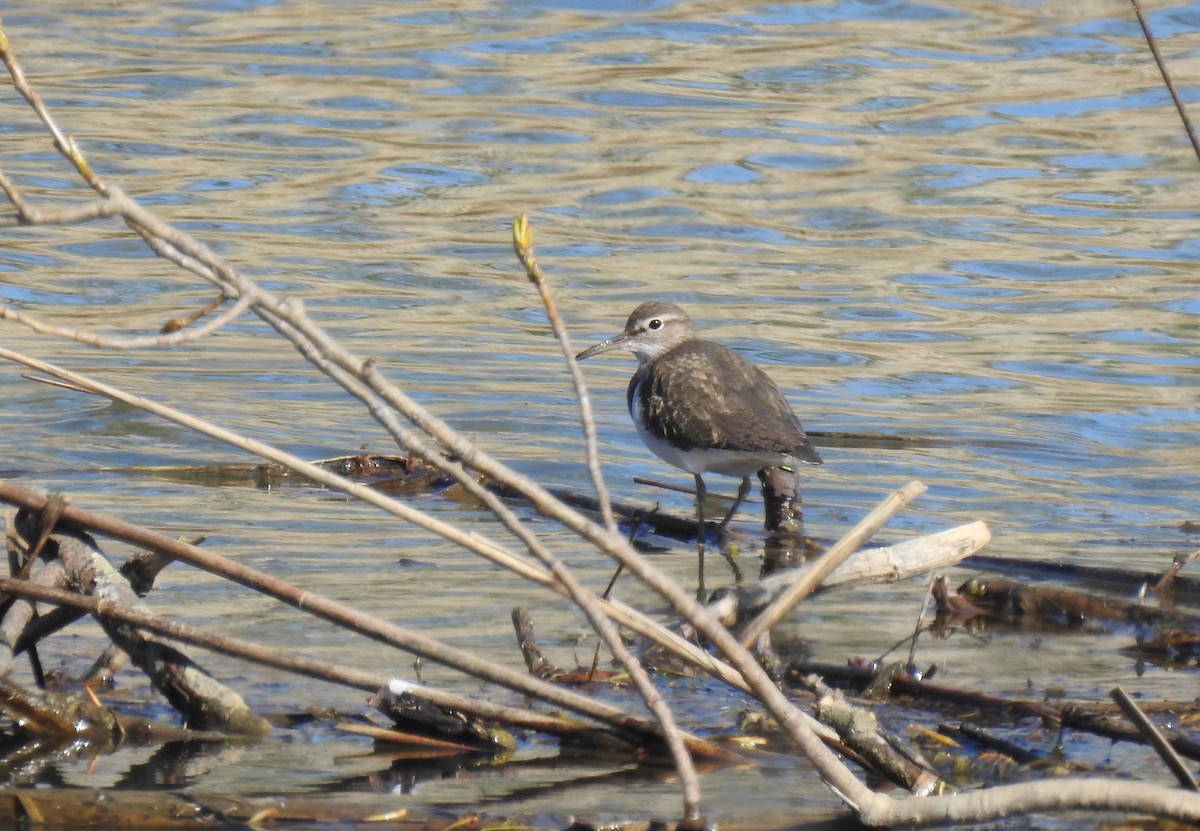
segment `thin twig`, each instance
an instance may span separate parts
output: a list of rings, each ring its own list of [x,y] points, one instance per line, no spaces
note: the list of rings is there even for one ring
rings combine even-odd
[[[570,592],[572,598],[584,611],[593,627],[620,661],[643,700],[660,724],[679,777],[684,803],[684,822],[697,827],[701,825],[701,795],[697,774],[670,709],[636,657],[628,651],[615,628],[592,597],[583,590],[559,560],[545,556],[543,561]],[[528,277],[538,290],[555,334],[562,348],[574,382],[584,430],[588,465],[597,493],[605,526],[610,533],[617,533],[617,527],[607,489],[600,469],[595,425],[585,382],[573,355],[567,331],[557,311],[553,296],[536,260],[532,239],[532,231],[526,217],[522,215],[513,220],[514,249],[526,269]]]
[[[1126,716],[1137,728],[1140,733],[1155,750],[1183,787],[1195,792],[1200,791],[1200,786],[1187,765],[1154,724],[1142,711],[1122,687],[1118,686],[1110,691],[1110,696]]]
[[[20,323],[40,334],[51,335],[101,348],[125,350],[172,346],[193,342],[224,326],[241,315],[256,301],[254,295],[248,292],[239,298],[225,312],[200,327],[179,329],[170,333],[128,338],[105,336],[70,327],[65,327],[47,323],[34,316],[0,304],[0,318]]]
[[[596,426],[586,382],[574,356],[567,331],[559,315],[553,298],[536,257],[531,227],[527,217],[523,214],[513,220],[513,239],[514,249],[530,280],[538,290],[558,341],[562,349],[575,389],[585,441],[585,450],[587,467],[595,489],[605,527],[614,534],[617,530],[609,493],[600,467]]]
[[[203,306],[189,314],[170,319],[160,328],[160,334],[168,334],[189,328],[200,319],[209,315],[222,305],[226,299],[223,295],[218,295]],[[248,294],[241,299],[249,299]]]
[[[0,226],[53,225],[70,225],[82,223],[97,219],[115,216],[112,200],[102,198],[77,206],[50,210],[36,207],[30,204],[6,175],[0,173],[0,187],[17,211],[15,216],[0,217]]]
[[[41,97],[29,84],[20,65],[11,50],[10,44],[6,33],[0,24],[0,60],[4,63],[12,78],[14,87],[26,100],[52,136],[55,147],[76,166],[77,172],[97,191],[105,195],[104,188],[84,161],[71,137],[63,133],[50,115]]]
[[[695,496],[697,492],[694,486],[665,482],[653,479],[634,476],[632,482],[659,489]],[[736,497],[726,494],[714,493],[706,490],[705,499],[732,502]],[[747,504],[753,500],[746,499],[743,504]],[[694,536],[694,522],[692,530]]]
[[[1157,41],[1150,30],[1148,22],[1144,15],[1138,0],[1131,0],[1132,6],[1158,68],[1184,126],[1196,156],[1200,161],[1200,141],[1186,112],[1185,107],[1177,91],[1158,47]]]

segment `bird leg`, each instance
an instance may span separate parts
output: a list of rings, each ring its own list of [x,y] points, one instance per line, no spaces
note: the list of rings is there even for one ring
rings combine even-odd
[[[707,494],[702,478],[699,474],[694,474],[696,497],[696,507],[698,526],[697,548],[698,552],[698,580],[697,599],[702,603],[705,599],[704,560],[705,550],[705,535],[704,504]]]
[[[698,528],[697,545],[699,562],[698,567],[698,586],[697,595],[700,600],[704,600],[705,589],[704,572],[705,538],[704,502],[707,496],[707,491],[700,474],[694,474],[697,503],[697,514]],[[744,476],[741,482],[735,498],[728,511],[717,527],[716,536],[719,545],[722,536],[737,510],[749,492],[751,485],[749,476]],[[735,575],[739,572],[734,566]]]
[[[750,490],[751,484],[749,476],[745,476],[742,480],[733,503],[725,516],[717,528],[716,535],[719,541],[738,508]]]

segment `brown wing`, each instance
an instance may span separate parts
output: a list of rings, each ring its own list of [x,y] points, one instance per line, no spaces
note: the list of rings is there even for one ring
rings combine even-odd
[[[822,460],[807,438],[801,424],[777,386],[765,373],[729,349],[710,341],[692,340],[683,344],[640,369],[630,385],[629,393],[631,398],[639,382],[648,384],[642,391],[648,430],[684,450],[696,447],[711,447],[723,449],[787,453],[804,462],[821,465]]]

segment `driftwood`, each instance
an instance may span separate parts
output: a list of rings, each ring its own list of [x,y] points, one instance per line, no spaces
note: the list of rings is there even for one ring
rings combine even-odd
[[[264,735],[270,731],[270,725],[253,714],[240,696],[205,672],[180,650],[160,639],[144,635],[131,628],[100,615],[97,620],[117,646],[124,651],[147,676],[154,687],[172,703],[190,725],[199,730],[213,729],[248,735]],[[50,534],[40,533],[37,514],[27,511],[18,512],[15,524],[16,532],[39,540],[32,550],[40,550],[40,558],[60,564],[64,575],[62,583],[85,595],[96,597],[100,601],[144,612],[148,611],[121,575],[111,564],[88,534],[61,525]]]
[[[0,624],[0,677],[6,677],[13,669],[15,655],[31,646],[35,641],[22,643],[22,637],[36,621],[43,620],[36,617],[36,609],[33,603],[22,597],[11,598]],[[38,560],[34,563],[28,580],[34,585],[60,589],[65,589],[67,582],[66,570],[60,561],[46,562]]]
[[[976,553],[990,541],[990,533],[984,523],[978,522],[886,547],[860,550],[842,563],[821,581],[820,591],[866,584],[894,582],[951,567]],[[809,564],[801,564],[795,568],[772,575],[758,582],[736,587],[718,597],[710,604],[710,608],[726,626],[733,627],[757,614],[801,580],[808,580]]]
[[[973,569],[1020,576],[1028,581],[1051,581],[1089,587],[1129,597],[1144,593],[1155,594],[1183,603],[1194,604],[1200,603],[1200,578],[1179,572],[1180,568],[1188,562],[1200,559],[1200,551],[1194,551],[1184,555],[1177,555],[1166,572],[1098,566],[1075,562],[1032,561],[1027,558],[1007,557],[984,554],[974,557],[972,564]],[[1154,589],[1162,583],[1161,591]]]
[[[1032,586],[1012,580],[972,578],[959,588],[959,593],[979,609],[979,616],[1010,623],[1053,624],[1070,627],[1091,626],[1100,622],[1160,626],[1185,626],[1200,632],[1200,617],[1172,609],[1099,596],[1071,589],[1042,586]]]
[[[88,741],[115,741],[121,734],[116,715],[92,699],[76,694],[49,692],[32,692],[6,678],[0,678],[0,707],[6,715],[18,722],[21,730],[32,736],[49,736]]]
[[[805,678],[803,682],[817,697],[816,707],[818,718],[835,729],[845,743],[863,757],[869,760],[875,769],[892,781],[915,795],[924,796],[933,793],[949,793],[952,789],[933,772],[928,764],[914,758],[917,754],[909,748],[906,753],[897,752],[896,746],[900,743],[898,738],[884,735],[873,713],[867,708],[854,705],[838,693],[825,685],[818,677]]]
[[[395,692],[390,689],[383,689],[369,701],[378,710],[388,716],[396,727],[421,737],[435,736],[442,743],[454,742],[457,746],[470,750],[494,752],[498,750],[511,751],[516,745],[512,736],[489,723],[452,708],[436,706],[413,690]],[[411,743],[415,735],[408,735],[404,741]],[[397,741],[392,735],[387,741]]]
[[[1200,616],[1185,613],[1175,608],[1099,595],[1070,588],[1026,584],[1011,580],[975,578],[965,582],[953,596],[940,584],[935,586],[934,596],[938,603],[938,617],[933,626],[939,631],[968,624],[977,629],[989,626],[1030,630],[1070,631],[1107,630],[1124,627],[1135,629],[1136,641],[1121,651],[1142,661],[1183,669],[1200,661]],[[1104,577],[1107,583],[1120,585],[1128,589],[1142,584],[1140,576],[1127,574],[1119,581],[1111,569]]]
[[[869,688],[878,696],[901,696],[932,703],[957,705],[972,712],[984,711],[997,715],[1036,718],[1046,723],[1097,734],[1114,740],[1145,742],[1139,731],[1121,720],[1119,709],[1114,705],[1068,703],[1056,704],[1040,699],[996,695],[953,687],[921,679],[897,668],[860,665],[839,665],[800,661],[789,668],[787,676],[798,680],[814,674],[832,686],[862,690]],[[1179,755],[1200,761],[1200,743],[1181,729],[1166,732],[1166,739]],[[1168,714],[1175,718],[1196,711],[1195,702],[1141,702],[1142,709]]]

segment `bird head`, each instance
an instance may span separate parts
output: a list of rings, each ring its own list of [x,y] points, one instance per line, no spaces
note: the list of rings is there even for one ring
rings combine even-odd
[[[631,314],[622,332],[579,353],[575,360],[582,360],[608,351],[621,350],[633,353],[639,359],[639,365],[644,365],[684,342],[696,337],[695,325],[680,307],[672,303],[653,301],[639,305]]]

